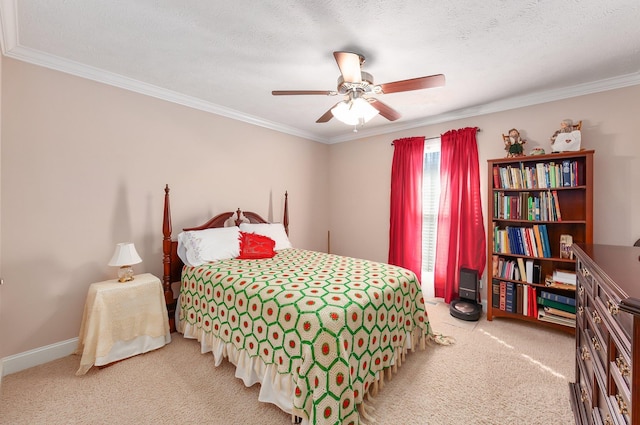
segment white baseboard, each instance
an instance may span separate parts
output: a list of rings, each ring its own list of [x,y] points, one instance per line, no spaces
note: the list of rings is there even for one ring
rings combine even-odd
[[[0,364],[0,382],[2,377],[32,367],[65,357],[74,353],[77,347],[78,341],[78,337],[41,347],[21,353],[3,358]]]

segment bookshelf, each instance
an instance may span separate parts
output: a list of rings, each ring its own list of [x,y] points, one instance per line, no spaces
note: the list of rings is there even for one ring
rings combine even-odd
[[[581,151],[488,160],[488,253],[487,257],[488,283],[487,319],[492,320],[497,317],[523,320],[575,334],[575,277],[576,261],[570,248],[560,247],[569,235],[573,243],[593,243],[593,149]]]

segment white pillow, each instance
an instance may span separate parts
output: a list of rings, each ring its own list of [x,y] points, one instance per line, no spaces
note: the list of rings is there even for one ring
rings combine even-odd
[[[198,266],[207,262],[238,257],[240,252],[239,245],[239,240],[240,230],[237,226],[229,227],[215,228],[203,230],[181,232],[178,236],[178,247],[177,252],[184,264],[192,266]]]
[[[269,237],[275,241],[275,251],[293,247],[289,240],[282,223],[240,223],[240,231],[257,234]]]
[[[581,146],[581,133],[579,130],[575,130],[569,133],[558,133],[555,140],[551,145],[552,152],[579,151]]]

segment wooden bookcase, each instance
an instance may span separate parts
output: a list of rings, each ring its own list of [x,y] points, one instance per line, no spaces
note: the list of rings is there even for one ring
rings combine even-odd
[[[574,243],[593,243],[593,149],[581,151],[488,160],[488,240],[487,271],[488,295],[487,320],[500,317],[523,320],[558,329],[575,334],[575,319],[570,325],[548,321],[555,316],[546,315],[546,320],[540,320],[533,310],[543,311],[544,306],[537,303],[542,291],[575,300],[575,288],[563,289],[547,286],[544,279],[556,270],[575,271],[576,258],[565,258],[560,254],[560,235],[571,235]],[[537,240],[544,241],[545,228],[549,247],[539,252]],[[510,264],[519,272],[505,273],[505,264]],[[525,276],[520,276],[521,265],[525,265]],[[510,298],[512,307],[507,307]],[[521,302],[524,298],[528,307]],[[538,239],[535,230],[541,235]]]

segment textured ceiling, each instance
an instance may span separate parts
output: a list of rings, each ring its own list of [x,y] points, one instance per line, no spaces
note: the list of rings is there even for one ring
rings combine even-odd
[[[3,52],[7,56],[34,63],[326,143],[331,143],[588,93],[640,83],[640,0],[488,0],[484,1],[384,0],[319,1],[283,0],[213,0],[0,0]],[[321,125],[314,122],[341,98],[322,96],[271,96],[271,90],[335,90],[339,71],[331,52],[339,50],[354,51],[367,57],[363,69],[372,74],[377,84],[441,73],[446,75],[446,87],[376,96],[400,112],[403,118],[391,123],[378,115],[357,132],[334,119]]]

